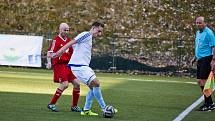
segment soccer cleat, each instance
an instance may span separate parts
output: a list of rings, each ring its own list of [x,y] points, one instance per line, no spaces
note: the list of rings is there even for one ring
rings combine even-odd
[[[85,110],[87,111],[82,111],[81,114],[82,115],[95,116],[99,115],[98,114],[93,112],[90,110]]]
[[[82,112],[82,109],[81,108],[77,106],[73,106],[72,108],[71,106],[71,111],[74,112]]]
[[[209,107],[207,104],[203,104],[203,105],[199,107],[198,111],[204,111],[208,112],[211,111],[210,105]]]
[[[52,104],[48,104],[47,107],[49,109],[53,111],[54,112],[59,112],[59,111],[56,106],[57,105]]]
[[[215,103],[213,103],[209,105],[210,110],[214,110],[215,108]]]
[[[114,108],[114,112],[117,113],[118,111],[118,109]]]

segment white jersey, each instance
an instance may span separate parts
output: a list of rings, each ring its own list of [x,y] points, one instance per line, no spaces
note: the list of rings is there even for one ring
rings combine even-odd
[[[83,32],[81,33],[74,38],[76,41],[75,45],[73,46],[74,48],[72,56],[69,62],[69,65],[78,66],[89,66],[91,60],[91,56],[92,42],[92,34],[89,32]]]

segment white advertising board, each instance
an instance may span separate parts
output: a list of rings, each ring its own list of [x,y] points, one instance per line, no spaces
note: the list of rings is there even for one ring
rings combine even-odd
[[[0,65],[20,66],[37,67],[41,67],[41,56],[43,37],[41,36],[34,36],[18,35],[14,35],[0,34]]]

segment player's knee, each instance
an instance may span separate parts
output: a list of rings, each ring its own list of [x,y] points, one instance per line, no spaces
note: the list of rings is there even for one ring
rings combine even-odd
[[[73,87],[78,90],[80,89],[80,84],[73,84]]]
[[[70,85],[65,85],[64,87],[66,90],[69,86]]]
[[[199,85],[200,86],[204,86],[206,82],[206,79],[201,79],[198,81]]]
[[[80,82],[78,80],[74,80],[72,83],[74,88],[76,89],[80,89]]]
[[[98,83],[97,81],[95,84],[95,87],[99,87],[100,85],[99,81]]]
[[[64,90],[68,88],[68,85],[65,85],[63,86]]]
[[[100,84],[99,80],[95,79],[96,80],[91,81],[90,86],[93,87],[99,87],[100,85]]]
[[[65,82],[61,83],[61,86],[65,89],[67,89],[69,85],[69,83],[68,82]]]

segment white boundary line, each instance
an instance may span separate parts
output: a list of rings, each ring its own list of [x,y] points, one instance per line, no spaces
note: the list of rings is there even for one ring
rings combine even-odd
[[[191,105],[177,116],[173,121],[180,121],[184,118],[196,107],[204,100],[204,95],[203,95]],[[214,92],[215,88],[215,86],[213,89]]]
[[[204,96],[202,96],[191,105],[176,117],[173,121],[181,121],[184,117],[185,119],[185,115],[186,116],[197,106],[204,100]]]
[[[198,83],[196,82],[192,82],[188,81],[190,82],[176,81],[164,80],[160,80],[154,79],[156,80],[143,79],[139,79],[125,78],[117,78],[115,79],[122,80],[130,80],[137,81],[150,82],[157,82],[170,83],[179,83],[188,84],[192,84],[196,85]]]

